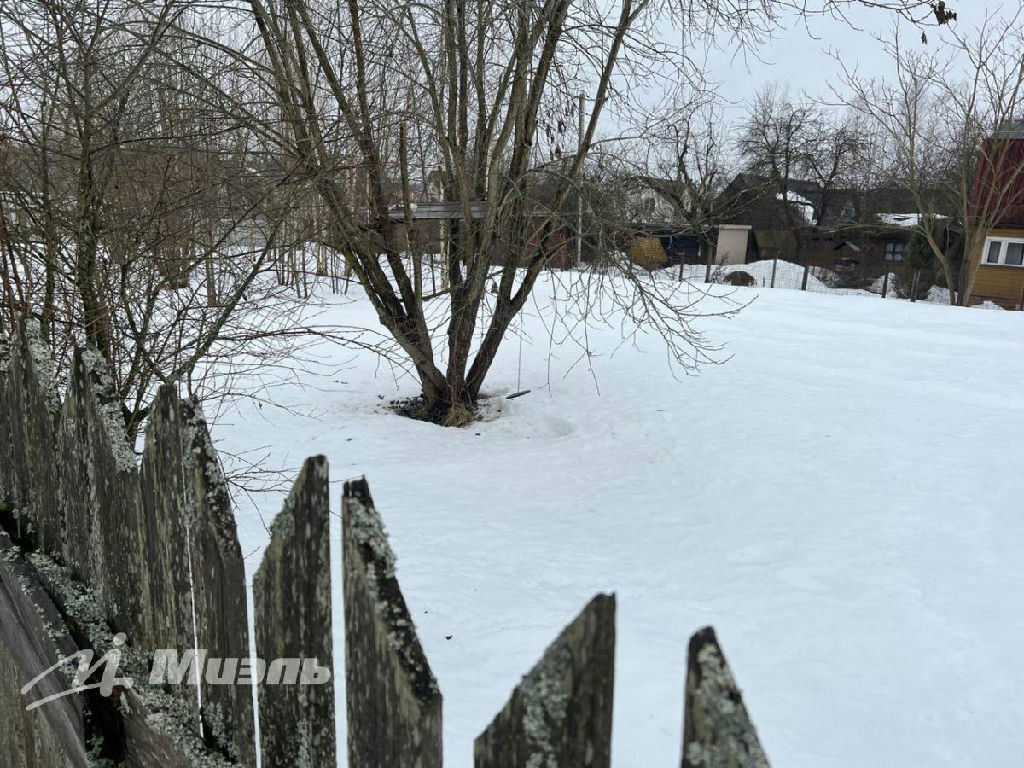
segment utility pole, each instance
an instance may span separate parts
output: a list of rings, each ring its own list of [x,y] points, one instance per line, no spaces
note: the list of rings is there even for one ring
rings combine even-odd
[[[583,212],[583,204],[582,175],[583,165],[581,160],[580,165],[580,172],[577,182],[577,229],[575,263],[576,268],[582,267]],[[584,120],[585,97],[582,91],[578,97],[578,127],[579,131],[578,140],[578,151],[582,156],[584,145],[584,133],[585,129]]]
[[[684,15],[680,30],[681,40],[681,71],[685,70],[686,66],[686,25],[688,20],[685,13]],[[679,264],[678,281],[683,283],[685,274],[685,253],[681,248],[677,251],[679,258]],[[702,233],[697,232],[697,263],[700,264],[701,250],[701,237]],[[677,168],[677,184],[680,177],[682,177],[684,169],[681,164],[685,162],[685,159],[681,159]],[[693,209],[693,200],[683,200],[683,211],[685,212],[688,207],[691,212]],[[690,228],[695,230],[691,216],[686,217],[691,220],[685,222]]]

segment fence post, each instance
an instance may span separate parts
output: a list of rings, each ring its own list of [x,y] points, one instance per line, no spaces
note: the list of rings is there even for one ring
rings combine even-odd
[[[442,698],[418,638],[395,575],[395,561],[380,517],[374,506],[365,479],[346,483],[343,494],[343,586],[344,591],[348,741],[348,765],[361,768],[442,768]]]
[[[712,628],[706,626],[692,636],[689,643],[684,712],[682,768],[769,768],[769,764],[742,699],[741,695]]]
[[[547,649],[539,662],[514,690],[507,704],[474,743],[474,768],[527,768],[538,766],[609,768],[614,684],[615,596],[598,594]]]
[[[881,294],[881,298],[885,299],[887,295],[889,275],[888,265],[886,265],[883,280],[882,290]]]
[[[331,601],[330,590],[328,465],[323,455],[306,459],[301,473],[283,507],[271,525],[271,539],[253,582],[256,652],[258,658],[266,662],[265,676],[253,670],[253,677],[263,678],[259,685],[260,746],[264,767],[290,766],[296,768],[330,768],[336,765],[334,691],[323,671],[332,667]],[[279,659],[303,659],[301,671],[290,665],[274,663]]]
[[[770,288],[774,288],[775,286],[776,275],[778,259],[777,258],[773,258],[772,272],[771,273]]]

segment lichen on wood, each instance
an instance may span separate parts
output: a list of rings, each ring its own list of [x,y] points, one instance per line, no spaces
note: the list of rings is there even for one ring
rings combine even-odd
[[[732,673],[726,661],[713,629],[705,627],[693,635],[689,643],[684,718],[682,768],[769,768],[769,764]]]
[[[4,747],[3,764],[12,768],[55,768],[67,766],[84,767],[87,762],[85,719],[81,700],[76,697],[60,697],[32,711],[36,714],[27,715],[26,704],[59,694],[69,683],[64,675],[52,674],[42,676],[24,697],[21,693],[22,686],[48,669],[77,653],[78,647],[67,631],[61,613],[41,584],[33,567],[4,532],[0,531],[0,664],[7,672],[0,679],[0,733],[12,727],[40,743],[32,746],[7,744],[7,734],[0,735],[0,746]]]
[[[120,399],[104,359],[93,350],[75,350],[63,405],[56,394],[53,363],[36,330],[28,323],[12,341],[0,375],[0,510],[0,523],[33,552],[48,589],[59,590],[65,599],[66,621],[84,635],[102,637],[96,622],[127,635],[137,675],[147,676],[150,657],[156,648],[188,649],[198,641],[214,657],[248,657],[248,641],[243,564],[223,475],[198,406],[178,400],[172,387],[162,388],[153,407],[143,475],[125,435]],[[247,766],[254,763],[251,695],[244,687],[225,685],[204,689],[204,712],[197,711],[194,688],[179,685],[157,695],[177,702],[173,708],[159,702],[152,709],[191,745],[187,765],[211,765],[228,760]],[[76,579],[90,586],[88,601],[63,587]],[[153,729],[143,724],[135,730],[144,741]],[[179,713],[168,720],[171,708]]]
[[[58,468],[55,453],[55,434],[59,404],[52,359],[40,335],[37,321],[29,319],[21,323],[12,346],[2,389],[4,415],[2,422],[7,444],[3,450],[0,476],[10,515],[2,521],[20,542],[59,555],[63,544],[64,531],[57,498]]]
[[[200,735],[198,714],[188,686],[180,686],[184,696],[149,685],[150,655],[128,644],[120,647],[118,677],[130,677],[134,682],[130,689],[116,689],[114,697],[106,698],[92,692],[85,694],[86,722],[92,724],[90,748],[93,757],[90,767],[122,765],[126,768],[229,768],[233,766],[254,766],[254,760],[238,761]],[[28,557],[46,591],[60,611],[77,647],[95,649],[94,661],[116,645],[115,634],[103,617],[103,611],[95,595],[88,587],[68,577],[64,569],[41,553],[32,553]],[[114,757],[107,763],[95,755],[105,755]]]
[[[547,649],[540,660],[515,689],[506,705],[474,743],[474,766],[478,768],[609,768],[614,688],[615,601],[614,595],[597,595]]]
[[[267,661],[285,658],[315,659],[318,667],[332,668],[332,649],[329,536],[329,482],[327,461],[323,456],[308,458],[282,509],[271,525],[271,540],[253,580],[256,656]],[[269,684],[265,681],[259,685],[260,747],[264,767],[287,766],[297,768],[330,768],[335,765],[334,694],[333,684]]]
[[[186,513],[189,517],[191,568],[197,636],[200,647],[207,648],[211,656],[222,658],[246,658],[249,653],[249,642],[244,565],[226,479],[200,407],[195,400],[180,400],[180,405],[186,486]],[[203,682],[203,721],[223,748],[243,764],[253,764],[255,760],[252,697],[249,687],[237,685],[209,685]]]
[[[440,768],[442,761],[442,697],[418,638],[396,576],[396,559],[364,479],[345,484],[342,505],[343,585],[344,589],[348,752],[349,765],[365,768]]]

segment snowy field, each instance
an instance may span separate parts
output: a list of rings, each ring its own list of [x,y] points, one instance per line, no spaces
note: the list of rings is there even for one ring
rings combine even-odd
[[[223,450],[234,453],[265,447],[271,463],[296,469],[307,454],[327,454],[338,499],[344,479],[366,475],[399,557],[399,578],[444,698],[446,765],[470,767],[473,742],[546,646],[596,591],[618,593],[618,631],[614,753],[615,768],[675,768],[679,763],[685,654],[688,635],[705,624],[715,625],[772,763],[779,768],[1020,768],[1024,738],[1024,314],[785,290],[740,289],[736,295],[757,300],[733,319],[707,318],[699,324],[732,358],[695,376],[673,378],[659,338],[622,346],[615,326],[590,332],[596,356],[592,375],[569,344],[551,347],[543,321],[547,286],[525,322],[529,341],[508,340],[489,379],[493,419],[456,431],[389,414],[382,403],[417,390],[374,359],[324,344],[314,353],[342,370],[274,391],[281,408],[248,406],[220,418],[213,432]],[[282,494],[239,499],[239,531],[251,578]],[[357,302],[332,308],[329,319],[340,324],[371,323],[368,306]],[[532,393],[508,402],[519,382]],[[339,644],[335,667],[342,678],[343,654]],[[337,546],[332,571],[340,581]]]

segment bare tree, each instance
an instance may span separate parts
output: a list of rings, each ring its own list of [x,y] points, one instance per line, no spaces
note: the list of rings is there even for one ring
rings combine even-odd
[[[855,113],[839,113],[833,110],[820,109],[807,141],[803,172],[806,178],[816,184],[820,197],[816,212],[819,225],[834,217],[835,194],[838,190],[857,186],[858,172],[865,162],[870,144],[863,122]]]
[[[87,13],[80,4],[32,0],[0,0],[0,71],[6,96],[0,107],[3,136],[0,169],[5,211],[16,222],[0,243],[0,274],[4,286],[3,323],[9,333],[22,316],[36,316],[61,365],[67,364],[71,345],[92,345],[108,362],[121,399],[126,433],[132,439],[146,416],[155,385],[173,381],[186,393],[201,394],[224,384],[225,361],[245,347],[271,362],[270,339],[280,339],[279,352],[295,348],[294,337],[282,335],[282,313],[295,310],[284,291],[261,278],[268,269],[275,238],[262,237],[252,248],[240,243],[238,224],[263,222],[270,234],[280,231],[279,216],[265,203],[280,180],[270,182],[246,170],[246,146],[253,142],[230,108],[234,57],[215,58],[216,50],[198,44],[185,4],[168,3],[153,9],[128,2],[106,3]]]
[[[420,379],[424,416],[449,425],[467,421],[509,324],[526,302],[541,271],[566,240],[567,229],[559,214],[582,170],[604,108],[617,82],[669,64],[665,46],[657,44],[651,34],[673,9],[645,0],[626,0],[610,11],[565,0],[530,2],[349,0],[340,9],[312,0],[286,0],[281,6],[249,1],[274,81],[283,151],[295,164],[296,172],[313,180],[326,210],[332,245],[342,252],[385,326],[409,357]],[[388,194],[389,180],[405,170],[401,124],[422,120],[439,159],[444,197],[454,205],[444,263],[447,280],[446,350],[441,360],[434,348],[415,264],[402,256],[408,246],[392,236],[394,219],[412,223],[411,200]],[[696,4],[697,15],[708,28],[727,26],[739,34],[765,23],[785,4],[766,0],[758,4],[711,0]],[[354,150],[368,188],[365,210],[355,209],[339,183],[329,137],[341,135]],[[555,185],[542,204],[532,194],[537,173],[537,150],[542,147],[558,162]],[[474,336],[487,286],[493,280],[498,287],[482,339],[474,350]],[[580,90],[590,95],[581,135],[573,136],[573,106]],[[931,2],[868,2],[909,15],[932,10]],[[820,9],[838,13],[851,3],[828,1]]]
[[[814,221],[814,212],[807,201],[793,189],[794,185],[809,164],[814,150],[814,140],[819,134],[819,115],[816,106],[795,100],[777,84],[771,84],[757,94],[750,108],[738,140],[738,150],[753,172],[767,179],[767,185],[776,197],[781,217],[792,237],[794,261],[800,263],[806,261],[803,256],[803,234]],[[802,288],[806,288],[808,270],[805,264]]]
[[[831,214],[835,191],[849,186],[863,158],[866,141],[854,115],[838,113],[808,99],[794,99],[779,85],[769,85],[756,96],[740,134],[738,148],[752,171],[766,178],[768,187],[776,197],[780,215],[792,237],[795,261],[805,263],[801,289],[806,289],[810,266],[804,256],[804,232],[813,227],[823,225]],[[808,190],[813,190],[814,201],[807,198]]]
[[[637,0],[606,7],[561,0],[427,0],[350,0],[336,5],[317,0],[251,0],[242,6],[120,0],[89,8],[64,0],[0,0],[3,146],[5,229],[0,262],[6,324],[37,313],[58,350],[77,342],[95,346],[114,368],[129,434],[145,419],[147,397],[157,382],[174,382],[187,389],[206,380],[228,354],[283,335],[272,306],[286,288],[307,299],[305,241],[316,248],[314,272],[325,272],[325,248],[341,256],[421,382],[423,416],[451,425],[467,421],[504,337],[551,258],[564,253],[573,228],[565,210],[582,181],[602,114],[613,100],[626,110],[638,106],[637,82],[665,82],[678,72],[677,50],[658,42],[665,21],[730,32],[742,46],[763,33],[790,4],[781,0],[700,0],[680,15],[673,6]],[[663,330],[678,361],[689,364],[702,355],[688,324],[694,308],[640,279],[625,295],[631,310]],[[440,189],[443,239],[440,286],[436,289],[428,222],[415,210],[434,181]],[[862,3],[922,19],[935,7],[927,0],[826,0],[801,12],[832,12]],[[695,185],[687,200],[696,201],[699,172],[685,168]],[[8,218],[31,220],[11,236]],[[258,233],[245,247],[239,228]]]
[[[872,122],[886,141],[890,175],[909,189],[921,214],[917,227],[942,267],[952,303],[968,304],[986,234],[1007,212],[1024,202],[1024,164],[1014,151],[1014,143],[1007,130],[1020,118],[1024,100],[1024,61],[1019,54],[1024,44],[1021,8],[1010,19],[990,17],[972,31],[951,30],[944,44],[928,50],[909,50],[897,32],[880,42],[898,72],[893,82],[861,77],[853,70],[845,71],[843,99]],[[951,228],[963,233],[957,244],[948,235]]]
[[[671,220],[682,232],[696,236],[706,267],[705,281],[709,281],[717,226],[738,212],[737,201],[721,195],[730,178],[734,175],[731,128],[724,118],[724,110],[713,85],[702,79],[696,79],[679,87],[664,106],[655,113],[645,126],[637,126],[640,138],[632,142],[636,159],[628,162],[627,173],[632,173],[637,183],[669,203],[672,209]],[[685,269],[681,260],[678,275],[679,281],[684,279]]]

